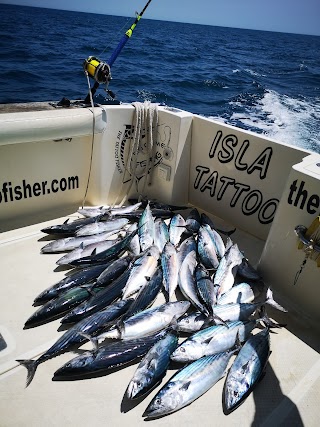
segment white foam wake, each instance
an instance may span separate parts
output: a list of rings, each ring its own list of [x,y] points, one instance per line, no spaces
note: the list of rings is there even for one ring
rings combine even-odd
[[[275,140],[314,151],[320,152],[320,141],[319,137],[320,131],[320,107],[319,98],[312,101],[294,98],[270,90],[265,93],[262,99],[252,106],[245,107],[245,112],[235,113],[230,118],[231,122],[240,122],[247,128],[264,133]]]

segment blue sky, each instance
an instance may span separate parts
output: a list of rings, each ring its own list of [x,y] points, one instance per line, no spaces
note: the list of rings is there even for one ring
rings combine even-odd
[[[232,27],[256,29],[304,34],[320,35],[320,0],[153,0],[145,14],[145,18],[196,23]],[[0,3],[7,3],[43,7],[125,16],[134,16],[135,11],[141,11],[148,0],[16,0],[0,0]]]

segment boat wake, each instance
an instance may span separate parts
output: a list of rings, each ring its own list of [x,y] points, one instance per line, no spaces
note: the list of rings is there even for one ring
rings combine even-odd
[[[264,134],[278,141],[303,148],[320,152],[320,144],[318,140],[318,125],[320,117],[320,106],[317,97],[312,101],[304,97],[298,98],[293,98],[289,96],[280,94],[272,90],[266,90],[261,98],[256,100],[256,102],[246,103],[245,107],[241,100],[231,101],[230,104],[234,112],[227,121],[229,124],[238,126],[245,129]],[[241,106],[241,111],[238,110]]]

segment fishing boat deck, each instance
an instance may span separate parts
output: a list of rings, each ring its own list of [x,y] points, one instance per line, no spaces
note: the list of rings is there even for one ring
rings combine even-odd
[[[124,398],[126,388],[135,370],[135,364],[107,375],[79,381],[51,382],[53,372],[74,356],[69,353],[64,354],[40,365],[33,381],[29,387],[25,389],[26,369],[17,363],[16,359],[36,358],[54,342],[61,332],[57,332],[59,320],[31,329],[23,330],[24,323],[34,310],[32,303],[36,295],[65,276],[66,270],[54,267],[59,254],[40,255],[40,249],[48,239],[40,230],[46,226],[64,222],[65,217],[17,229],[0,234],[0,254],[2,275],[0,332],[7,346],[0,354],[0,425],[5,426],[77,426],[108,425],[113,426],[132,425],[143,425],[142,414],[159,387],[143,399],[129,402]],[[319,330],[292,311],[286,314],[277,312],[268,308],[269,315],[278,321],[287,323],[287,327],[277,330],[271,334],[271,354],[264,378],[244,403],[235,411],[226,417],[222,410],[222,392],[224,381],[220,381],[209,391],[191,405],[174,414],[151,422],[158,426],[174,426],[178,424],[186,426],[239,426],[279,426],[318,426],[317,407],[320,395]],[[237,229],[233,237],[253,265],[257,264],[265,242]],[[162,383],[173,375],[174,370],[170,369]],[[218,226],[231,227],[216,220]]]

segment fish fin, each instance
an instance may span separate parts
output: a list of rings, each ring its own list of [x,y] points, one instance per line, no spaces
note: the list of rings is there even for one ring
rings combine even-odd
[[[97,252],[96,247],[92,252],[90,256],[95,256]]]
[[[171,321],[168,327],[168,330],[172,330],[177,332],[179,329],[178,321],[176,316],[174,316]]]
[[[24,359],[25,360],[17,359],[19,360],[15,360],[18,362],[26,368],[28,372],[27,373],[26,387],[28,387],[32,381],[34,377],[36,370],[38,366],[39,362],[36,360],[28,359],[30,360]]]
[[[92,337],[92,336],[83,332],[78,332],[79,335],[83,337],[87,340],[90,341],[93,347],[92,351],[95,356],[98,351],[98,339],[96,337]]]
[[[63,224],[67,224],[68,223],[70,218],[66,219],[63,223]]]
[[[215,325],[215,322],[212,316],[211,314],[211,316],[207,316],[207,317],[204,322],[201,328],[202,329],[208,328],[207,327],[212,325],[213,322]],[[202,314],[202,313],[198,315],[200,316],[197,316],[196,320],[200,320],[198,318],[202,319],[201,318]]]
[[[79,246],[80,249],[84,249],[84,242],[81,242],[81,244]]]
[[[268,288],[266,297],[267,297],[266,303],[270,305],[280,311],[284,312],[288,312],[288,310],[283,307],[279,304],[273,299],[273,293],[271,289],[272,288]]]
[[[235,346],[234,347],[235,351],[240,350],[242,346],[242,344],[240,338],[239,331],[238,329],[235,342]]]
[[[214,321],[218,321],[219,322],[225,326],[229,329],[229,325],[228,325],[227,321],[225,321],[214,313],[213,312],[212,317]]]
[[[93,297],[96,296],[97,293],[94,291],[94,286],[97,284],[94,284],[90,287],[84,288],[90,295],[91,296]]]
[[[151,278],[150,276],[145,276],[145,278],[148,282],[152,279]]]
[[[189,381],[187,382],[180,387],[179,390],[186,391],[187,391],[191,383],[191,381]]]
[[[78,287],[84,290],[85,290],[92,296],[96,295],[94,291],[93,290],[93,286],[94,288],[95,284],[91,286],[89,286],[85,284],[81,285]]]
[[[123,334],[125,327],[124,321],[121,319],[119,320],[118,320],[116,324],[115,325],[115,326],[118,330],[121,336]]]
[[[278,323],[270,319],[266,312],[265,307],[266,306],[262,306],[260,309],[260,316],[258,320],[259,321],[261,321],[265,326],[266,327],[270,329],[271,328],[279,328],[284,327],[287,325],[285,324]]]

